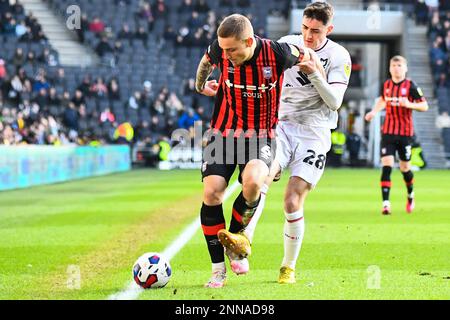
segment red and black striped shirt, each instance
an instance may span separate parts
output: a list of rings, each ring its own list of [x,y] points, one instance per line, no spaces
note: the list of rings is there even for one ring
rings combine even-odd
[[[297,47],[284,43],[280,43],[256,37],[257,45],[253,57],[240,66],[234,66],[226,57],[224,51],[220,48],[217,40],[212,43],[205,54],[211,64],[220,68],[221,73],[218,91],[216,95],[214,111],[212,116],[211,125],[212,130],[221,132],[223,136],[227,136],[232,132],[236,138],[244,132],[246,137],[254,135],[274,137],[274,133],[278,120],[278,114],[284,71],[298,63],[300,53]]]
[[[386,113],[382,132],[384,134],[406,136],[413,136],[414,132],[412,112],[414,110],[401,106],[401,100],[406,98],[411,102],[424,102],[425,100],[421,89],[417,85],[417,84],[409,79],[405,79],[398,83],[396,83],[391,79],[385,81],[381,89],[381,97],[386,103]]]

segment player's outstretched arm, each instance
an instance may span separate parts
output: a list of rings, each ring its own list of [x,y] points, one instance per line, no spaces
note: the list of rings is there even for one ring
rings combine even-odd
[[[207,96],[215,96],[217,92],[218,86],[217,81],[213,80],[207,81],[207,80],[214,70],[214,66],[210,63],[206,56],[203,56],[200,62],[197,70],[195,86],[197,92]]]
[[[377,113],[386,107],[386,103],[382,97],[379,97],[373,109],[365,115],[365,120],[370,122],[375,116]]]

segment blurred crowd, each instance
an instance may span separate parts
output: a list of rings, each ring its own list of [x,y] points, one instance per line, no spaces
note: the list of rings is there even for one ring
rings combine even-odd
[[[76,88],[70,88],[67,84],[65,69],[59,66],[57,53],[47,47],[38,57],[32,50],[26,52],[18,46],[13,56],[9,57],[0,55],[0,144],[11,145],[25,144],[78,145],[119,142],[152,144],[162,139],[167,139],[172,131],[178,128],[191,129],[195,121],[202,120],[207,124],[211,114],[205,112],[205,107],[199,104],[195,91],[193,79],[186,80],[180,92],[170,91],[165,85],[155,93],[151,81],[144,81],[140,89],[132,92],[125,98],[118,79],[112,75],[108,78],[93,74],[86,74]],[[99,39],[96,51],[101,56],[120,47],[120,42],[138,39],[146,43],[148,36],[151,32],[154,19],[164,18],[164,0],[158,0],[152,5],[144,0],[136,10],[136,19],[148,21],[148,28],[139,27],[135,32],[131,32],[126,23],[114,39],[117,46],[113,49],[109,45],[110,36],[100,17],[96,17],[90,21],[82,21],[86,28],[82,27],[78,34],[82,42],[86,31],[97,34]],[[183,45],[206,45],[218,25],[216,19],[204,0],[199,0],[194,4],[189,0],[185,0],[178,9],[180,14],[187,14],[192,18],[187,21],[188,32],[177,33],[171,38],[169,25],[165,37]],[[1,37],[13,37],[19,42],[48,42],[40,25],[32,14],[25,16],[23,6],[17,1],[12,5],[6,0],[0,0]],[[120,137],[120,125],[131,118],[134,129],[132,139]],[[192,97],[193,105],[185,106],[179,97],[180,94]],[[208,13],[208,23],[198,20],[198,12]],[[117,5],[128,5],[128,0],[115,0]],[[247,1],[238,1],[241,5],[246,5]],[[49,66],[58,66],[50,71]],[[199,33],[191,38],[189,34]],[[195,42],[201,38],[202,44]],[[112,106],[120,104],[117,109]]]
[[[162,34],[158,34],[159,40],[167,41],[183,47],[206,47],[214,38],[217,27],[227,14],[217,17],[217,12],[211,9],[206,0],[183,0],[176,10],[178,21],[169,21],[170,8],[164,0],[158,0],[152,1],[142,0],[134,13],[134,29],[130,27],[130,22],[124,22],[117,33],[97,15],[90,19],[86,13],[81,16],[81,28],[77,31],[80,42],[85,42],[86,36],[94,35],[99,40],[94,48],[99,56],[110,55],[118,59],[123,50],[124,42],[141,41],[145,48],[149,48],[149,35],[155,31],[155,23],[160,20],[164,27]],[[219,0],[219,7],[234,8],[239,10],[250,8],[250,0]],[[130,5],[131,1],[123,0],[115,0],[115,5],[120,7]],[[260,37],[265,37],[266,33],[263,27],[259,27],[256,32]],[[251,13],[247,13],[247,17],[254,23],[256,19]]]
[[[202,120],[206,127],[209,123],[212,105],[210,99],[201,99],[195,92],[193,78],[183,80],[179,90],[165,86],[155,92],[151,80],[145,80],[137,91],[133,82],[133,90],[122,90],[121,85],[130,85],[112,74],[106,77],[95,74],[87,74],[75,89],[64,85],[64,68],[58,68],[56,72],[50,72],[46,66],[59,66],[57,53],[47,50],[42,56],[36,57],[32,51],[25,53],[18,47],[14,57],[4,57],[0,62],[1,94],[0,142],[6,144],[34,143],[41,144],[86,144],[91,142],[110,143],[117,142],[116,135],[118,126],[125,121],[131,121],[134,131],[133,140],[124,142],[151,144],[169,137],[171,132],[177,128],[192,129],[195,121]],[[182,0],[176,8],[168,6],[165,0],[139,1],[134,10],[134,21],[126,20],[118,30],[107,24],[100,13],[89,16],[89,12],[84,12],[81,17],[81,28],[76,31],[79,41],[92,46],[98,55],[107,61],[114,60],[110,65],[115,65],[124,54],[124,48],[139,41],[145,49],[151,50],[154,45],[151,35],[156,34],[159,43],[169,42],[177,47],[196,47],[202,50],[213,38],[220,22],[227,14],[216,16],[217,12],[210,8],[206,0]],[[223,8],[235,8],[246,9],[250,8],[250,0],[222,0],[217,4]],[[22,36],[25,41],[47,41],[40,27],[29,25],[30,35]],[[1,17],[7,20],[23,9],[16,9],[16,5],[9,5],[9,0],[0,0],[5,5]],[[125,0],[115,0],[113,10],[118,10],[122,7],[136,5],[137,1]],[[35,59],[45,64],[34,73],[24,66],[31,64]],[[159,22],[163,22],[164,28],[163,32],[157,33],[154,26]],[[176,11],[178,21],[169,20],[169,10]],[[13,65],[17,68],[15,73],[7,73],[6,65]],[[261,27],[257,31],[260,36],[265,36],[265,31]],[[46,0],[50,6],[59,0]],[[253,14],[247,13],[248,17],[254,22]],[[189,97],[187,105],[181,97]],[[2,29],[2,34],[6,37],[9,33]],[[25,25],[29,24],[27,19]]]
[[[434,0],[419,0],[416,4],[416,23],[426,25],[429,42],[429,50],[430,62],[438,106],[439,113],[435,123],[437,128],[441,129],[445,153],[447,160],[447,167],[450,163],[450,64],[450,1]]]
[[[65,72],[63,68],[58,68],[55,74],[49,75],[42,67],[35,77],[28,76],[20,64],[16,73],[1,80],[0,119],[0,144],[12,145],[23,144],[47,144],[58,145],[100,143],[113,143],[115,130],[126,119],[119,120],[110,106],[121,100],[120,86],[115,76],[106,81],[101,76],[94,79],[88,74],[73,92],[65,89],[61,92],[60,87],[64,88]],[[153,93],[151,81],[145,81],[142,85],[142,90],[136,91],[128,98],[125,107],[126,114],[147,114],[142,121],[136,120],[133,141],[142,141],[150,144],[160,139],[168,137],[171,132],[178,128],[190,129],[195,121],[202,120],[207,124],[209,116],[204,113],[204,107],[198,106],[195,110],[184,106],[175,92],[170,92],[167,87],[163,87],[159,92]],[[94,104],[100,104],[101,108],[96,108]],[[192,91],[185,94],[193,94]]]
[[[54,143],[59,137],[63,140],[68,137],[60,135],[60,126],[54,117],[41,112],[44,106],[40,107],[44,94],[46,99],[50,88],[50,82],[58,80],[56,78],[48,79],[44,69],[40,68],[38,74],[30,75],[24,70],[39,66],[50,65],[54,66],[58,64],[57,54],[46,47],[39,56],[32,49],[25,54],[21,47],[17,47],[13,57],[5,57],[0,54],[0,144],[37,143],[41,144]],[[31,14],[26,15],[22,4],[18,1],[12,4],[7,0],[0,0],[0,35],[4,45],[11,40],[27,45],[34,44],[48,45],[48,40],[36,18]]]
[[[189,78],[182,74],[179,88],[141,78],[130,85],[129,80],[119,73],[85,73],[81,80],[78,76],[76,86],[68,85],[66,70],[59,66],[58,53],[52,49],[36,18],[31,14],[27,15],[19,1],[0,0],[0,33],[4,42],[13,39],[19,43],[47,45],[43,51],[23,50],[19,44],[12,55],[5,55],[0,52],[0,144],[34,143],[39,144],[64,144],[112,143],[123,140],[117,139],[118,128],[125,122],[130,122],[134,130],[133,140],[124,142],[151,144],[169,137],[172,131],[178,128],[192,129],[194,121],[202,120],[207,127],[212,111],[212,103],[195,93],[192,69]],[[99,56],[114,59],[113,65],[121,59],[129,59],[127,49],[134,50],[136,41],[145,48],[144,54],[149,56],[156,44],[158,51],[165,50],[164,42],[180,48],[197,48],[200,53],[214,37],[217,27],[229,11],[238,8],[248,16],[257,27],[256,34],[265,38],[264,24],[256,13],[254,4],[247,0],[220,0],[212,6],[212,2],[205,0],[180,0],[176,2],[169,0],[114,0],[114,7],[109,7],[104,11],[120,11],[124,8],[132,11],[131,19],[115,21],[115,26],[101,14],[84,12],[81,18],[81,27],[77,32],[79,41],[93,47]],[[430,53],[433,72],[441,107],[441,115],[448,116],[449,100],[449,82],[450,24],[449,1],[417,0],[406,4],[413,4],[417,23],[428,25],[430,40]],[[352,86],[361,86],[361,63],[355,63],[352,78]],[[291,1],[283,1],[279,14],[285,15]],[[63,0],[45,0],[51,5]],[[357,62],[359,54],[355,51],[353,58]],[[399,1],[374,1],[380,2],[395,2]],[[364,1],[368,5],[373,1]],[[231,8],[223,11],[219,8]],[[445,118],[441,123],[447,123]]]
[[[436,96],[438,100],[439,108],[439,115],[435,124],[440,128],[450,128],[450,120],[449,116],[450,110],[450,1],[446,1],[440,6],[428,7],[428,19],[427,23],[430,48],[429,52],[430,56],[430,60],[436,91]]]

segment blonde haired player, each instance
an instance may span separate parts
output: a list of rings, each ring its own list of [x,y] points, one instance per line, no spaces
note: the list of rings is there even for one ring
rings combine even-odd
[[[217,37],[208,48],[198,66],[196,80],[196,89],[199,93],[209,96],[215,96],[215,105],[211,123],[211,136],[203,153],[202,175],[203,185],[203,202],[200,210],[201,224],[211,261],[212,271],[211,277],[204,287],[209,288],[222,288],[226,282],[226,267],[223,247],[218,240],[218,231],[226,226],[222,203],[227,185],[235,170],[239,168],[239,180],[242,184],[242,191],[234,201],[229,228],[230,232],[237,232],[244,227],[243,221],[254,215],[260,200],[260,189],[269,173],[275,153],[275,130],[278,120],[279,99],[282,87],[284,71],[302,61],[305,49],[296,46],[260,38],[254,35],[252,24],[245,16],[234,14],[223,19],[217,31]],[[219,82],[207,80],[216,66],[221,72]],[[236,273],[241,273],[240,265],[233,263],[234,257],[225,251],[231,262],[231,269]]]
[[[311,59],[285,71],[280,108],[280,121],[277,128],[277,147],[276,158],[262,192],[262,198],[256,212],[247,227],[239,233],[235,234],[224,231],[219,235],[219,239],[226,248],[244,256],[250,252],[250,245],[256,225],[264,206],[265,194],[274,178],[282,169],[291,168],[291,174],[284,197],[284,255],[278,280],[280,284],[295,283],[295,268],[304,235],[304,203],[309,192],[315,187],[322,176],[326,160],[326,155],[331,146],[331,129],[336,128],[338,116],[337,111],[341,105],[349,81],[351,66],[350,56],[347,50],[326,37],[333,31],[333,8],[329,3],[315,2],[305,7],[302,23],[302,35],[291,35],[282,38],[278,41],[312,49]],[[321,64],[325,71],[325,76],[318,71],[317,62]]]
[[[412,213],[415,207],[413,186],[414,180],[414,176],[411,170],[411,150],[412,138],[414,134],[412,111],[414,110],[423,112],[428,110],[428,104],[421,90],[416,83],[406,78],[407,70],[407,60],[402,56],[397,55],[391,58],[390,63],[390,70],[391,78],[385,81],[382,86],[379,98],[373,110],[367,113],[365,117],[366,121],[371,121],[376,114],[383,109],[386,109],[386,116],[384,122],[382,131],[381,152],[382,173],[381,178],[381,186],[383,203],[382,215],[391,215],[391,208],[389,197],[391,186],[391,174],[394,163],[396,151],[400,159],[399,164],[407,189],[406,213]]]

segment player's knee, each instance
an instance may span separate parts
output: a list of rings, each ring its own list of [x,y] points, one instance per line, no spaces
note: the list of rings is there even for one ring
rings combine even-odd
[[[409,171],[411,168],[410,163],[408,162],[401,162],[399,165],[400,171],[405,172]]]
[[[247,168],[249,169],[244,172],[242,182],[243,190],[247,190],[249,192],[257,192],[264,182],[265,178],[268,174],[268,172],[265,174],[261,174],[260,170],[257,169],[259,168],[255,166]]]
[[[299,202],[293,201],[287,201],[285,204],[285,212],[292,213],[298,211],[300,207],[298,203]]]
[[[203,201],[206,205],[213,206],[219,205],[222,203],[223,199],[223,192],[214,188],[205,188],[203,196]]]
[[[284,208],[286,212],[290,213],[298,211],[300,207],[300,196],[296,194],[290,194],[285,197],[285,199]]]
[[[394,163],[394,157],[390,156],[386,156],[381,158],[382,166],[386,166],[393,167]]]
[[[262,182],[254,178],[252,178],[245,181],[243,181],[243,190],[244,190],[251,193],[256,193],[261,188],[263,180]]]
[[[245,181],[242,186],[243,194],[244,198],[248,201],[253,201],[258,198],[261,187],[262,187],[263,181],[261,182],[255,179],[250,179],[249,181]]]

